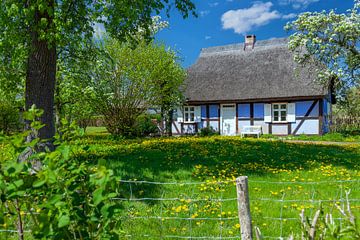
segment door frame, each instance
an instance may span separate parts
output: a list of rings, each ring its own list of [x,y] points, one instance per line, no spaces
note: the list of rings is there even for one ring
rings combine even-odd
[[[220,135],[224,135],[223,132],[223,110],[224,106],[231,106],[229,105],[233,106],[234,112],[234,135],[236,135],[236,111],[237,113],[236,109],[237,105],[236,103],[230,103],[226,104],[220,104]],[[231,136],[233,135],[228,135]]]

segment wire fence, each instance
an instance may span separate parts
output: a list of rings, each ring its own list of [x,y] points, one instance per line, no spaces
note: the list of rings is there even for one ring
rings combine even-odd
[[[160,182],[152,181],[120,180],[119,185],[119,196],[111,200],[123,202],[124,210],[121,219],[124,239],[241,239],[239,219],[238,199],[236,191],[236,180],[218,181],[212,180],[200,182]],[[303,181],[258,181],[249,179],[251,213],[253,226],[258,226],[264,233],[263,239],[286,239],[293,232],[300,234],[301,230],[299,212],[304,208],[311,217],[320,205],[327,207],[329,211],[335,210],[334,205],[336,204],[343,208],[348,200],[355,209],[360,209],[360,180],[316,181],[307,182]],[[30,233],[31,218],[24,213],[24,232]],[[13,228],[0,228],[0,233],[17,233],[15,221]],[[303,193],[301,199],[298,195],[293,195],[291,191],[281,191],[284,189],[301,189]],[[340,214],[334,214],[334,220],[342,224],[346,219]],[[352,193],[347,200],[345,192],[352,188]],[[264,191],[257,191],[260,187],[265,188],[269,194],[264,194]],[[324,192],[325,188],[329,189]]]

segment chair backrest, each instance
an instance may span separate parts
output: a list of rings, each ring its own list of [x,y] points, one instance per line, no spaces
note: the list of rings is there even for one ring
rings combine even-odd
[[[243,129],[244,132],[253,132],[255,133],[260,132],[262,131],[262,127],[260,126],[244,126]]]

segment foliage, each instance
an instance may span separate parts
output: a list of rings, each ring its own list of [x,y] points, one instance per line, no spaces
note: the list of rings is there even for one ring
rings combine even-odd
[[[0,193],[1,197],[0,214],[0,224],[4,227],[11,225],[15,221],[19,222],[19,238],[23,239],[25,220],[31,221],[30,229],[34,239],[118,239],[120,222],[117,217],[120,210],[119,204],[111,200],[117,193],[118,179],[113,175],[113,171],[101,166],[94,166],[88,161],[79,162],[74,158],[71,146],[64,142],[52,153],[36,153],[26,162],[17,162],[18,155],[27,148],[31,147],[35,151],[40,139],[35,139],[29,143],[24,142],[25,135],[34,134],[28,131],[6,139],[11,146],[6,150],[14,154],[8,155],[2,155],[0,173]],[[42,112],[32,108],[25,116],[27,120],[32,121],[31,125],[32,131],[38,131],[44,126],[35,120],[41,116]],[[31,161],[42,159],[42,167],[39,171],[32,168]],[[71,133],[65,133],[68,139],[74,139]],[[78,148],[77,151],[83,151],[87,150]]]
[[[341,106],[343,109],[346,115],[347,116],[355,118],[360,119],[360,86],[356,87],[353,87],[349,89],[346,95],[346,97],[345,104]]]
[[[338,91],[341,101],[344,96],[348,88],[360,84],[360,56],[359,52],[360,32],[360,16],[359,12],[360,6],[360,2],[355,0],[353,8],[342,14],[337,14],[333,9],[329,12],[324,11],[320,12],[306,12],[299,15],[298,19],[286,25],[286,29],[296,31],[290,38],[289,46],[291,50],[295,51],[296,55],[296,60],[300,63],[308,64],[311,63],[318,66],[319,78],[323,83],[327,85],[329,80],[335,76],[337,81],[335,85]],[[328,67],[324,69],[324,65]]]
[[[13,103],[1,97],[0,100],[0,132],[4,132],[5,134],[9,134],[18,131],[20,128],[20,113],[16,105]]]
[[[190,14],[196,15],[194,11],[196,5],[190,0],[134,0],[130,1],[124,0],[100,0],[96,1],[82,0],[75,1],[71,0],[45,0],[29,1],[5,0],[0,2],[0,58],[5,64],[0,69],[0,89],[6,90],[11,88],[13,93],[24,96],[27,109],[33,104],[43,108],[45,112],[42,117],[45,126],[40,132],[41,138],[52,138],[54,133],[53,104],[55,88],[55,77],[57,73],[58,60],[62,61],[73,60],[83,56],[87,57],[92,51],[88,51],[85,55],[83,50],[89,50],[85,46],[91,42],[101,24],[111,36],[120,41],[131,39],[136,43],[141,28],[141,36],[147,40],[151,39],[153,18],[154,13],[158,14],[165,10],[168,16],[173,7],[180,13],[182,17],[186,17]],[[36,85],[45,86],[45,88],[36,89]],[[22,93],[25,84],[26,94]]]
[[[122,43],[114,39],[107,38],[102,47],[104,54],[99,58],[92,77],[93,81],[85,92],[91,92],[91,96],[90,100],[96,111],[104,116],[104,120],[107,128],[110,133],[116,135],[132,135],[135,126],[136,120],[142,113],[151,106],[161,106],[165,110],[179,103],[181,96],[180,87],[184,79],[184,71],[176,61],[177,59],[175,53],[165,48],[165,46],[152,43],[141,42],[135,49],[130,43]],[[162,103],[166,102],[166,106]]]
[[[142,136],[146,136],[159,134],[159,130],[157,126],[157,123],[159,119],[156,115],[144,114],[142,114],[137,118],[136,123],[134,128],[135,132],[136,135],[140,137]]]
[[[211,127],[205,127],[200,129],[199,136],[203,137],[210,136],[218,135],[219,133],[214,129],[210,126]]]
[[[66,118],[70,122],[74,121],[81,127],[85,129],[95,114],[94,110],[88,99],[89,99],[91,92],[83,90],[89,85],[90,77],[90,72],[94,61],[98,52],[96,47],[91,45],[90,47],[84,47],[83,51],[87,50],[92,53],[81,53],[82,57],[75,59],[68,59],[60,62],[57,81],[58,81],[56,91],[55,100],[57,123],[57,128],[61,127],[61,123],[60,119]]]

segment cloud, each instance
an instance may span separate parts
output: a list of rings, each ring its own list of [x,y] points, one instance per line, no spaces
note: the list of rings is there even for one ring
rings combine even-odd
[[[211,7],[215,7],[219,5],[219,2],[212,2],[214,3],[209,3],[210,8]]]
[[[304,9],[308,7],[310,4],[320,1],[318,0],[278,0],[280,5],[290,5],[295,9]]]
[[[208,10],[203,10],[199,12],[199,16],[202,17],[204,17],[210,13],[210,11]]]
[[[212,37],[213,36],[205,36],[205,40],[210,40]]]
[[[283,15],[282,18],[283,19],[287,19],[285,20],[290,19],[297,17],[298,15],[294,13],[290,13],[290,14]]]
[[[244,34],[254,28],[268,24],[272,20],[276,19],[280,19],[283,17],[277,10],[271,11],[271,7],[274,5],[270,2],[262,3],[261,2],[257,2],[250,7],[245,9],[231,10],[224,13],[221,18],[222,24],[223,29],[233,29],[236,33],[240,34]]]

